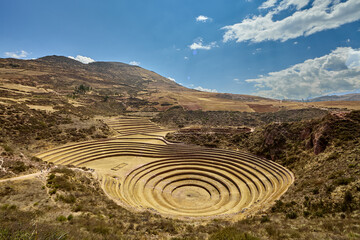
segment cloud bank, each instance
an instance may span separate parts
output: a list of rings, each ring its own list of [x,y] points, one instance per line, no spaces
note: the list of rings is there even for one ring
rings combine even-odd
[[[20,59],[18,58],[24,58],[28,56],[29,54],[29,53],[23,50],[19,51],[13,52],[5,52],[5,56],[7,57]]]
[[[270,72],[265,76],[261,75],[256,79],[248,79],[246,82],[254,83],[258,91],[256,94],[261,96],[281,99],[285,98],[294,99],[303,99],[336,93],[352,91],[360,89],[360,49],[353,49],[349,47],[339,47],[327,55],[318,58],[306,60],[305,62],[297,64],[286,69],[276,72]]]
[[[277,40],[284,41],[302,36],[307,36],[322,31],[336,28],[344,24],[360,20],[360,0],[348,0],[344,2],[337,0],[283,0],[279,1],[273,0],[267,0],[258,9],[268,11],[264,16],[260,15],[246,18],[240,23],[223,27],[225,33],[222,40],[225,42],[232,40],[239,42],[249,41],[254,42],[261,42],[271,40]],[[294,11],[292,15],[286,17],[280,20],[274,20],[274,17],[278,17],[285,10]]]
[[[89,57],[78,55],[76,57],[70,56],[68,56],[68,58],[76,60],[82,63],[87,64],[93,62],[95,62],[95,60]]]

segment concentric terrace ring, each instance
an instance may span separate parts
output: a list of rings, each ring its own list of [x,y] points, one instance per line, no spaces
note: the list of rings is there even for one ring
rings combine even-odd
[[[190,218],[214,218],[230,216],[238,216],[243,217],[267,207],[282,195],[294,181],[293,173],[276,163],[242,152],[206,148],[181,144],[173,144],[168,142],[162,137],[165,130],[145,118],[131,117],[119,117],[105,121],[109,126],[120,134],[117,138],[77,143],[55,148],[38,155],[42,160],[57,164],[81,166],[94,168],[106,194],[115,201],[131,210],[147,210],[171,217]]]
[[[280,197],[294,181],[293,174],[285,168],[271,161],[263,159],[247,153],[225,150],[205,148],[180,144],[170,144],[158,137],[158,143],[146,143],[151,138],[145,137],[141,139],[120,137],[119,138],[79,143],[56,148],[38,155],[43,160],[60,164],[80,166],[87,166],[92,163],[102,163],[108,159],[121,159],[118,164],[128,158],[134,157],[138,159],[146,158],[143,164],[131,165],[130,159],[128,163],[130,167],[121,175],[99,173],[104,191],[112,198],[130,209],[148,210],[172,217],[216,217],[236,215],[246,215],[261,209]]]

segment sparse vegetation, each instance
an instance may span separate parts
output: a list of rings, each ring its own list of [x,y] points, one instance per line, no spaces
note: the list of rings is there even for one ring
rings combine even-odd
[[[2,59],[0,65],[0,75],[14,84],[14,88],[3,86],[0,91],[2,97],[0,105],[0,178],[8,178],[43,171],[39,177],[26,180],[0,182],[0,239],[340,239],[360,239],[360,188],[359,175],[360,163],[360,111],[329,113],[328,110],[310,109],[287,110],[287,103],[277,105],[260,98],[221,94],[202,93],[190,94],[182,108],[176,95],[184,89],[151,72],[136,68],[142,74],[136,74],[127,65],[107,63],[80,64],[70,59],[50,56],[43,59],[23,61],[14,59]],[[242,150],[270,159],[285,166],[295,173],[295,182],[287,192],[268,209],[264,209],[243,220],[232,222],[216,219],[205,221],[184,221],[163,217],[151,211],[133,212],[126,210],[108,198],[97,181],[89,170],[54,166],[34,157],[35,153],[67,143],[106,138],[112,135],[112,130],[101,120],[95,120],[94,116],[115,116],[127,112],[136,112],[150,116],[167,109],[153,118],[156,123],[174,128],[191,128],[167,135],[168,140],[188,143],[214,148]],[[212,106],[220,100],[224,102],[220,109],[231,105],[231,110],[260,111],[255,113],[245,112],[217,111],[220,106]],[[292,107],[297,108],[307,106],[294,103]],[[193,110],[202,108],[215,111]],[[210,101],[199,101],[200,97]],[[178,90],[173,93],[169,89]]]
[[[158,114],[153,120],[153,121],[165,126],[181,128],[188,126],[196,126],[219,127],[226,126],[224,127],[234,126],[232,127],[244,126],[253,127],[268,124],[274,122],[295,122],[317,118],[321,118],[327,114],[328,111],[316,109],[305,109],[282,111],[266,113],[248,112],[215,111],[203,111],[199,110],[195,111],[186,111],[181,107],[177,106],[171,108],[164,112]]]

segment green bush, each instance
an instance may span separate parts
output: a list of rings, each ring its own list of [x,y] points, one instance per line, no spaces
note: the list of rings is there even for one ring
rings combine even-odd
[[[61,215],[57,217],[56,220],[60,222],[63,222],[67,220],[67,218],[65,216]]]
[[[52,195],[56,193],[58,191],[55,189],[51,189],[49,192],[50,195]]]

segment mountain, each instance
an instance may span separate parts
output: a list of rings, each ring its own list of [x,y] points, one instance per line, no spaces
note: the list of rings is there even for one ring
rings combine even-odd
[[[15,69],[10,76],[15,78],[17,74],[21,76],[25,76],[30,82],[23,79],[21,84],[30,84],[61,91],[72,90],[76,85],[83,84],[92,85],[98,89],[111,89],[115,93],[137,92],[143,90],[150,90],[160,86],[162,89],[183,90],[185,88],[153,72],[143,69],[143,68],[122,63],[110,62],[94,62],[89,64],[85,64],[69,58],[61,56],[47,56],[34,60],[0,59],[0,67],[4,69]]]
[[[33,60],[5,59],[0,59],[0,89],[3,93],[6,101],[27,101],[25,95],[34,97],[34,94],[40,94],[47,96],[65,97],[76,106],[82,105],[91,106],[100,99],[121,104],[126,111],[162,111],[175,106],[181,106],[185,109],[194,110],[227,110],[251,112],[272,112],[277,111],[286,104],[282,104],[278,101],[255,96],[234,94],[216,93],[203,92],[181,86],[175,82],[156,73],[140,67],[117,62],[96,62],[85,64],[63,56],[48,56]],[[286,107],[293,108],[298,108],[300,103],[292,103]]]
[[[338,95],[333,95],[323,96],[307,100],[309,101],[307,102],[313,102],[330,101],[360,101],[360,93],[353,93],[355,94]]]

